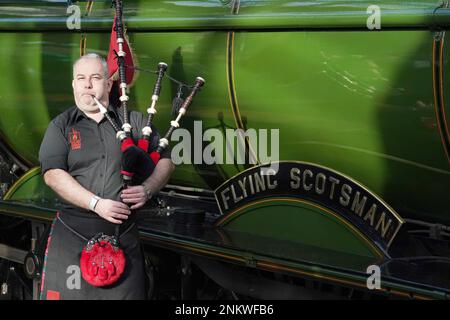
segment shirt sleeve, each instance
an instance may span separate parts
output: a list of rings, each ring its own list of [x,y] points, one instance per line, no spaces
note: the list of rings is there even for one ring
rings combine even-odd
[[[41,167],[41,172],[43,176],[48,169],[61,169],[67,171],[68,168],[67,163],[68,150],[69,151],[67,140],[65,138],[63,130],[54,123],[54,121],[51,121],[46,131],[42,142],[40,147],[39,154],[39,160]]]

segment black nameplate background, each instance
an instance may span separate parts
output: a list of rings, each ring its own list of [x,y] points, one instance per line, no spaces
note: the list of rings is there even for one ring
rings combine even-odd
[[[216,199],[222,214],[226,215],[245,205],[264,198],[283,197],[305,199],[329,209],[343,217],[386,251],[403,222],[399,216],[383,202],[365,188],[349,178],[339,173],[321,166],[302,162],[279,162],[278,172],[269,178],[261,174],[261,169],[268,165],[257,166],[242,172],[227,181],[215,190]],[[351,210],[357,192],[359,192],[359,199],[366,197],[365,205],[361,217]],[[381,225],[377,232],[376,227],[383,211],[385,215],[384,222],[392,221],[384,236],[381,236]],[[369,219],[364,220],[365,216],[374,203],[376,207],[374,222],[372,227]],[[291,172],[293,168],[301,173],[297,175],[300,179],[299,188],[292,188],[291,183],[299,183],[291,178]],[[258,175],[264,179],[265,190],[255,188],[255,175]],[[345,193],[349,198],[349,204],[346,206],[341,203],[340,198],[343,197],[344,204],[346,199],[343,195],[342,189],[345,184]],[[246,198],[239,181],[243,182],[246,177],[245,188],[247,193]],[[250,176],[252,176],[253,184],[253,190],[249,187]],[[305,191],[304,184],[312,189]],[[272,188],[268,187],[269,180]],[[316,178],[318,182],[316,191]],[[332,191],[334,182],[334,191]],[[273,187],[276,182],[276,187]]]

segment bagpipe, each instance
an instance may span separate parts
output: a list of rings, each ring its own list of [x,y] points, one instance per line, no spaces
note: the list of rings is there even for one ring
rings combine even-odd
[[[179,127],[181,118],[185,115],[195,96],[205,82],[203,78],[197,77],[189,95],[182,103],[175,119],[170,122],[170,127],[167,132],[159,141],[157,148],[153,151],[151,146],[152,122],[153,118],[156,113],[156,105],[160,95],[163,78],[168,68],[167,64],[163,62],[158,63],[157,78],[154,87],[150,106],[147,110],[148,115],[145,127],[142,130],[142,136],[135,145],[133,138],[132,127],[129,121],[128,112],[127,75],[124,46],[128,46],[124,37],[122,17],[122,1],[114,0],[115,14],[113,29],[117,35],[116,41],[118,48],[116,55],[119,76],[120,104],[123,114],[123,124],[120,128],[107,112],[107,108],[93,96],[95,102],[104,116],[114,129],[116,133],[116,137],[120,143],[122,155],[121,162],[121,172],[124,189],[129,186],[142,184],[153,172],[163,152],[169,145],[170,138],[174,130]],[[111,236],[100,233],[88,241],[81,254],[80,267],[84,280],[95,286],[105,286],[116,282],[124,272],[126,259],[119,242],[119,225],[115,226],[115,234]]]

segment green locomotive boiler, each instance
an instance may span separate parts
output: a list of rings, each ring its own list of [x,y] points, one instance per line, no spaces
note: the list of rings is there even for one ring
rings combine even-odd
[[[450,294],[450,109],[449,105],[450,71],[446,30],[450,27],[450,7],[448,1],[426,0],[397,1],[339,0],[306,1],[240,0],[158,1],[128,0],[124,2],[124,21],[140,72],[130,92],[130,107],[146,113],[155,77],[150,71],[162,60],[170,66],[166,74],[187,84],[199,74],[208,81],[181,124],[199,142],[183,149],[182,161],[153,205],[140,212],[140,231],[146,257],[149,299],[448,299]],[[0,299],[37,299],[47,236],[59,199],[42,181],[37,155],[48,121],[73,104],[71,82],[73,61],[85,51],[107,54],[113,14],[110,1],[5,1],[0,4],[0,70],[3,78],[0,93]],[[180,89],[165,77],[154,124],[164,132],[172,118],[172,99]],[[259,133],[216,140],[215,162],[206,163],[203,158],[212,142],[206,133],[220,137],[228,132]],[[240,142],[245,146],[244,158],[224,156]],[[172,142],[172,152],[180,151],[181,139]],[[276,170],[266,171],[268,162]]]

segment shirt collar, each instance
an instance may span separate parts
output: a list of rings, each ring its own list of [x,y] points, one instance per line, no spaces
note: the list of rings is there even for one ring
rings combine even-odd
[[[84,118],[88,119],[88,118],[85,113],[75,106],[75,122],[77,122]],[[119,115],[116,108],[114,106],[110,105],[109,106],[107,110],[107,111],[110,116],[115,117],[116,120],[119,119]]]

